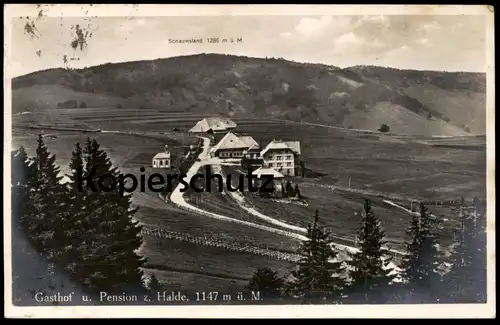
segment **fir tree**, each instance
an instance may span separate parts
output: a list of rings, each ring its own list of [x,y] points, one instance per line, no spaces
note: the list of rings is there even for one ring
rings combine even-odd
[[[13,227],[21,227],[26,229],[25,221],[31,219],[27,216],[33,213],[33,209],[34,205],[31,199],[30,192],[33,175],[33,169],[30,165],[30,161],[24,148],[22,145],[19,149],[11,152],[11,204],[12,216],[11,221]]]
[[[165,290],[165,286],[160,282],[154,274],[150,276],[150,278],[147,286],[149,290],[155,293],[158,292],[160,292]]]
[[[65,226],[67,214],[67,208],[65,197],[65,188],[60,182],[62,178],[59,174],[59,167],[55,164],[56,156],[50,154],[43,140],[42,135],[39,135],[37,142],[36,156],[34,159],[32,186],[30,194],[34,204],[34,213],[27,216],[25,222],[27,234],[33,241],[36,247],[46,257],[50,260],[55,261],[63,253],[67,238],[65,236]]]
[[[63,269],[71,276],[80,279],[85,274],[83,257],[87,248],[88,236],[92,236],[93,229],[90,229],[88,222],[88,194],[83,184],[81,184],[83,175],[86,171],[84,167],[83,151],[81,147],[80,143],[76,143],[69,165],[70,174],[65,175],[70,179],[67,184],[68,190],[68,204],[71,217],[67,224],[66,231],[68,239],[68,245],[66,258],[63,262]]]
[[[433,302],[439,301],[441,293],[441,281],[440,268],[443,262],[443,256],[439,248],[439,234],[442,228],[442,222],[438,217],[430,213],[423,203],[420,203],[419,208],[420,219],[423,235],[423,240],[421,243],[421,260],[420,264],[421,276],[421,289],[428,288],[428,298]]]
[[[435,301],[440,282],[440,277],[438,270],[441,260],[441,255],[437,247],[438,241],[437,235],[439,228],[436,217],[429,213],[424,204],[420,203],[418,213],[413,214],[412,222],[407,232],[412,238],[411,242],[405,244],[407,252],[403,259],[401,267],[403,271],[403,277],[408,297],[416,302]]]
[[[269,268],[258,268],[254,273],[248,284],[246,288],[255,292],[260,292],[261,296],[265,298],[274,299],[280,297],[284,284],[284,280],[279,277],[278,274]]]
[[[424,238],[424,233],[421,226],[421,219],[419,215],[413,214],[411,224],[406,233],[411,237],[411,242],[405,242],[405,250],[406,254],[403,258],[401,265],[402,273],[402,278],[405,284],[403,288],[406,292],[405,296],[410,296],[412,300],[419,291],[419,285],[421,282],[421,273],[422,275],[421,266],[422,262],[421,249]]]
[[[475,230],[474,234],[475,236],[474,240],[475,254],[473,254],[473,260],[472,264],[474,269],[473,271],[475,286],[474,284],[476,301],[474,302],[482,303],[486,303],[487,279],[487,223],[486,212],[484,208],[480,206],[476,198],[475,197],[473,202],[474,206]]]
[[[136,251],[142,246],[141,227],[132,219],[137,209],[131,209],[131,199],[129,195],[122,196],[115,181],[119,178],[120,173],[112,165],[107,155],[100,147],[96,140],[88,139],[84,150],[85,180],[94,184],[95,192],[88,188],[88,183],[84,184],[85,202],[85,208],[87,212],[86,222],[88,233],[83,243],[85,251],[82,257],[85,276],[84,282],[92,288],[114,292],[119,292],[126,289],[142,289],[142,267],[146,259],[137,255]],[[93,176],[92,180],[87,178]]]
[[[294,189],[295,195],[296,198],[300,199],[302,198],[298,184],[296,184]]]
[[[308,239],[302,243],[299,253],[303,256],[299,263],[297,269],[292,272],[293,279],[289,286],[289,291],[293,296],[301,298],[303,302],[309,303],[326,299],[338,299],[344,286],[344,279],[342,278],[343,270],[342,262],[331,262],[337,259],[338,254],[332,247],[333,243],[328,232],[317,223],[320,221],[317,209],[313,219],[313,223],[308,225],[307,234]]]
[[[455,237],[455,245],[451,257],[451,262],[452,266],[450,272],[445,275],[444,280],[448,293],[448,297],[452,302],[465,303],[472,303],[485,302],[486,298],[486,246],[485,217],[483,213],[477,211],[477,202],[473,202],[472,206],[467,206],[462,199],[460,210],[460,226]]]
[[[388,267],[391,261],[387,256],[387,251],[383,247],[385,244],[384,238],[385,234],[371,208],[371,201],[365,200],[361,227],[358,234],[358,241],[361,247],[358,252],[350,254],[351,259],[347,262],[349,266],[350,287],[348,291],[349,299],[354,300],[362,299],[369,303],[375,303],[386,302],[392,294],[392,290],[391,283],[395,276],[390,275],[391,271]]]
[[[295,195],[294,189],[291,183],[289,182],[291,181],[287,181],[286,186],[286,191],[287,197],[294,197]]]

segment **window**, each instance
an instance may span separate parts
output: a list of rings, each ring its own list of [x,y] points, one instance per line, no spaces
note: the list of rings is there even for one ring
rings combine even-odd
[[[287,158],[289,160],[293,159],[292,158],[292,155],[288,155]]]
[[[273,167],[273,163],[269,163],[269,167]]]
[[[291,162],[287,162],[286,166],[291,166]]]
[[[277,167],[281,167],[282,165],[282,163],[277,163]]]
[[[280,155],[276,156],[276,160],[281,160],[282,158],[282,156],[278,156]]]
[[[159,164],[160,167],[163,166],[163,161],[161,160],[160,159]]]

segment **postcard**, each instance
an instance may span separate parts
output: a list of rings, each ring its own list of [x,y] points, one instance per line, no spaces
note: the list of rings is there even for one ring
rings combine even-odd
[[[493,6],[314,5],[236,5],[12,4],[5,6],[4,47],[4,260],[6,316],[15,318],[495,318],[495,139]]]

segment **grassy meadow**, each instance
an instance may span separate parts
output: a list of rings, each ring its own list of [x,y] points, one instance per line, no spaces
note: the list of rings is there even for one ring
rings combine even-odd
[[[364,198],[372,198],[375,213],[379,216],[391,247],[401,250],[411,216],[404,211],[382,202],[384,197],[390,197],[393,202],[409,208],[411,199],[436,200],[458,199],[462,196],[485,198],[486,151],[468,148],[466,144],[482,145],[479,137],[462,137],[456,141],[373,134],[347,129],[303,124],[284,120],[235,118],[238,127],[235,132],[252,136],[264,145],[274,138],[286,140],[299,140],[306,168],[325,175],[317,178],[294,178],[291,183],[298,183],[302,194],[307,198],[308,206],[280,203],[248,194],[245,199],[260,212],[289,224],[306,227],[316,208],[323,222],[343,244],[352,244],[358,227]],[[50,152],[55,153],[62,172],[66,173],[74,144],[78,142],[83,143],[88,136],[95,138],[121,172],[139,174],[139,167],[146,167],[146,175],[152,173],[151,158],[167,144],[172,154],[174,166],[188,147],[198,139],[186,132],[200,119],[209,115],[178,112],[162,112],[150,109],[79,108],[75,109],[59,109],[56,114],[44,115],[43,123],[100,129],[104,132],[88,133],[26,128],[40,120],[33,115],[27,114],[13,116],[13,147],[25,146],[29,155],[33,155],[36,144],[36,136],[40,131],[47,136],[45,140]],[[183,242],[146,237],[142,252],[149,258],[147,273],[156,275],[173,289],[177,285],[186,290],[241,290],[257,267],[270,266],[284,275],[289,269],[289,263],[251,254],[231,252],[219,248],[205,247]],[[281,235],[269,233],[262,230],[192,214],[160,199],[156,193],[144,192],[133,193],[133,203],[140,207],[136,217],[143,224],[173,231],[224,236],[235,241],[278,249],[296,249],[299,241]],[[265,225],[269,224],[241,210],[235,201],[220,192],[204,193],[187,192],[186,201],[200,208],[234,218]],[[450,227],[454,218],[447,206],[431,207],[430,210],[448,220]],[[357,193],[349,189],[364,191]]]

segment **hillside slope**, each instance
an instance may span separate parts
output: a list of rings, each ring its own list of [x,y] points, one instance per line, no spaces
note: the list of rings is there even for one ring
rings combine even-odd
[[[57,109],[59,103],[70,100],[83,101],[87,107],[144,107],[170,111],[222,114],[235,117],[265,117],[375,130],[383,123],[388,124],[394,132],[423,135],[461,135],[485,133],[485,99],[486,83],[484,74],[402,70],[369,66],[357,66],[344,69],[324,65],[299,63],[278,59],[264,59],[212,54],[201,54],[173,58],[103,65],[77,70],[51,69],[15,78],[12,83],[13,95],[13,113]]]

